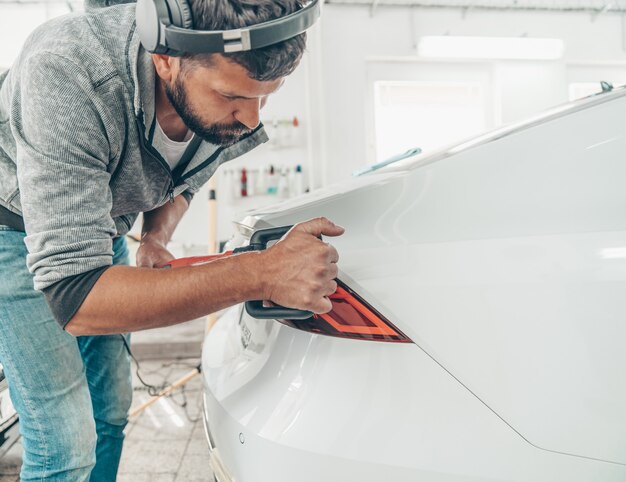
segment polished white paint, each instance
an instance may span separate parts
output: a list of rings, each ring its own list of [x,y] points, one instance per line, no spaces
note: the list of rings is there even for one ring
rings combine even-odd
[[[519,481],[615,481],[626,480],[626,349],[626,188],[626,91],[622,90],[564,107],[547,115],[426,157],[313,194],[247,220],[248,227],[289,224],[323,214],[348,228],[344,236],[332,241],[340,253],[340,277],[414,340],[413,346],[336,339],[301,332],[272,321],[250,320],[238,306],[222,317],[205,342],[204,357],[208,424],[225,464],[238,481],[338,480]]]

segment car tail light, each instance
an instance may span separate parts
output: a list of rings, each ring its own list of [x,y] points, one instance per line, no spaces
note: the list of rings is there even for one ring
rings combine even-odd
[[[343,283],[338,280],[338,290],[329,297],[332,302],[333,307],[331,311],[325,314],[316,314],[312,317],[304,320],[278,320],[283,323],[298,329],[310,332],[339,337],[375,341],[411,343],[412,341],[383,316],[357,294]]]

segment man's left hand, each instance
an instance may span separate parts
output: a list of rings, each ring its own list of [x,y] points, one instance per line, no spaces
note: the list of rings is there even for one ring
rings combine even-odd
[[[136,259],[137,267],[148,268],[161,268],[175,258],[166,248],[164,244],[147,236],[145,236],[141,241],[140,246],[137,252]]]

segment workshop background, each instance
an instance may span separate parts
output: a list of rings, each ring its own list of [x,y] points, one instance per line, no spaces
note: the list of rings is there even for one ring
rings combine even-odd
[[[218,214],[218,241],[225,241],[233,234],[232,220],[241,218],[246,210],[273,204],[287,197],[341,181],[360,168],[414,147],[430,150],[498,126],[514,122],[553,106],[600,90],[600,80],[618,85],[626,83],[626,3],[613,0],[331,0],[324,3],[322,18],[309,32],[308,48],[300,67],[266,106],[261,116],[272,140],[249,155],[222,166],[217,174]],[[83,8],[83,1],[29,0],[0,0],[0,67],[9,67],[30,31],[47,19]],[[208,217],[208,189],[206,185],[172,239],[177,255],[206,248]],[[242,169],[246,169],[247,195],[241,196]]]
[[[356,170],[412,148],[434,149],[503,124],[509,124],[554,106],[601,90],[601,80],[616,85],[626,84],[626,0],[333,0],[324,3],[321,21],[309,32],[308,49],[300,67],[266,106],[261,116],[272,140],[243,158],[222,165],[217,175],[217,240],[224,243],[233,233],[233,221],[242,218],[247,210],[266,206],[349,178]],[[119,480],[212,480],[206,464],[207,453],[199,415],[200,381],[199,376],[184,390],[154,406],[130,424]],[[162,387],[193,369],[199,362],[200,344],[205,330],[203,319],[180,327],[136,334],[133,344],[146,382]],[[30,31],[49,18],[83,9],[83,2],[47,0],[0,0],[0,67],[10,67]],[[177,256],[206,253],[209,225],[208,185],[193,200],[188,214],[175,233],[169,249]],[[18,479],[20,447],[18,442],[0,462],[0,482]],[[136,379],[136,404],[149,398],[147,389]]]

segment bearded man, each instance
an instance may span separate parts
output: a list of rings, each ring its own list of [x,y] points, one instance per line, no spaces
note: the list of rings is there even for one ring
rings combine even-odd
[[[147,52],[139,40],[134,5],[119,5],[53,19],[33,31],[11,69],[0,74],[0,356],[20,420],[24,451],[21,480],[115,481],[132,392],[127,347],[129,332],[184,322],[247,300],[269,300],[281,305],[321,313],[331,310],[328,295],[335,291],[338,253],[317,237],[340,235],[344,229],[321,217],[295,226],[279,243],[265,251],[244,253],[200,266],[160,270],[172,257],[165,247],[192,198],[222,163],[242,155],[267,140],[259,118],[261,108],[299,63],[305,47],[305,33],[262,48],[236,53],[168,55]],[[190,0],[194,30],[235,30],[286,16],[303,8],[298,0]],[[128,252],[124,237],[140,212],[144,214],[137,268],[128,266]]]

